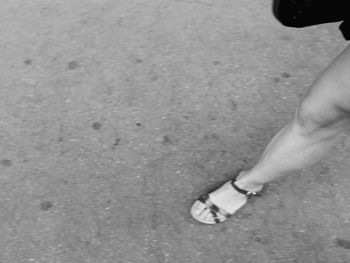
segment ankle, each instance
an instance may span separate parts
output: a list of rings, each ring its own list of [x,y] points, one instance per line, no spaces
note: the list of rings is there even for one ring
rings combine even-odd
[[[247,171],[242,171],[237,177],[235,183],[239,188],[249,191],[253,192],[257,192],[261,190],[263,188],[263,184],[259,182],[256,182],[250,179],[249,172]]]

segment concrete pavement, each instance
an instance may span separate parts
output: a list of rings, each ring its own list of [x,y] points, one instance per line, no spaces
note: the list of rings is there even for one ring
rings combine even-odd
[[[0,263],[7,263],[160,263],[164,262],[179,263],[295,263],[344,263],[350,261],[350,196],[349,192],[350,140],[342,137],[329,154],[320,163],[293,176],[268,185],[264,196],[251,202],[226,223],[215,226],[200,225],[190,218],[189,209],[194,199],[214,185],[226,181],[239,168],[252,166],[273,134],[290,119],[300,98],[317,75],[346,45],[335,23],[302,29],[285,28],[272,17],[270,1],[216,0],[128,0],[60,0],[44,1],[2,0],[0,11],[0,237]]]

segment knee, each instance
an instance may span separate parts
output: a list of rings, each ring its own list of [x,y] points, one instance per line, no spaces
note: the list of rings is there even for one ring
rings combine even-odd
[[[344,111],[340,108],[332,105],[326,106],[321,103],[316,103],[305,98],[300,104],[296,112],[295,117],[295,122],[298,127],[300,131],[303,135],[312,135],[316,133],[321,131],[332,134],[341,132],[350,129],[350,113]]]

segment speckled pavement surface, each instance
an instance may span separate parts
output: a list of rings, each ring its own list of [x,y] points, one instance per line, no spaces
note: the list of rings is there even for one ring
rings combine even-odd
[[[350,261],[350,140],[342,137],[328,155],[318,164],[292,176],[267,186],[264,197],[253,200],[226,223],[215,226],[203,226],[190,218],[189,209],[194,199],[214,185],[226,181],[239,168],[252,166],[273,134],[290,119],[300,98],[317,75],[347,44],[334,24],[302,29],[283,28],[271,15],[271,1],[217,0],[87,0],[58,0],[46,1],[2,0],[0,11],[0,243],[0,263],[78,263],[82,262],[105,263],[183,263],[293,263],[344,263]]]

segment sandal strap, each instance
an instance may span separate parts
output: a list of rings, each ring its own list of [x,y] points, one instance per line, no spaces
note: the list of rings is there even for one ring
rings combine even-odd
[[[247,197],[254,196],[260,196],[262,195],[256,192],[248,191],[240,188],[235,184],[236,178],[235,178],[231,180],[231,184],[236,191],[240,193],[249,196]]]
[[[214,218],[218,216],[216,214],[218,213],[227,218],[231,216],[233,216],[227,212],[223,209],[214,204],[210,199],[209,194],[204,194],[206,195],[202,195],[198,200],[199,201],[206,205],[206,207],[210,210],[214,217]]]

